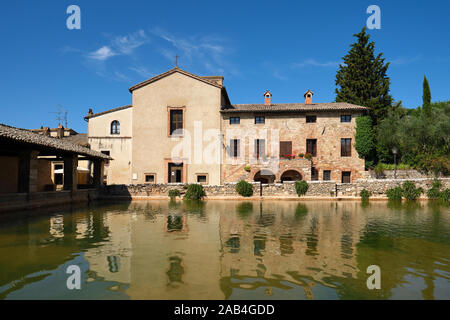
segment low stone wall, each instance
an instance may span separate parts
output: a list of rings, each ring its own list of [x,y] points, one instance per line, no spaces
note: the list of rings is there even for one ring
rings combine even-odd
[[[74,203],[79,203],[92,201],[98,199],[98,191],[95,189],[86,189],[82,190],[77,190],[77,192],[65,191],[43,192],[22,193],[0,194],[0,213],[3,212],[33,209],[42,207],[51,206]]]
[[[428,178],[426,179],[385,179],[381,180],[377,179],[369,179],[359,180],[354,183],[346,184],[337,183],[333,181],[308,181],[309,187],[305,197],[358,197],[361,190],[366,189],[372,193],[373,197],[384,197],[387,189],[402,185],[406,181],[413,181],[418,187],[422,187],[425,191],[430,189],[434,179]],[[149,184],[147,185],[115,185],[107,186],[103,192],[103,196],[110,197],[118,196],[123,197],[141,197],[160,196],[167,197],[170,189],[178,189],[182,195],[187,191],[188,184]],[[261,184],[253,182],[254,197],[259,197],[261,190],[264,197],[297,197],[294,182],[288,182],[272,184]],[[205,185],[204,189],[207,197],[240,197],[235,190],[236,183],[225,183],[227,184],[217,186],[209,185]],[[450,188],[450,178],[440,178],[443,188]]]
[[[419,171],[415,170],[397,170],[396,174],[396,178],[399,179],[420,179],[425,178],[425,179],[434,177],[432,174],[428,175]],[[394,179],[394,170],[384,170],[382,174],[377,175],[374,170],[369,170],[368,173],[368,179]]]

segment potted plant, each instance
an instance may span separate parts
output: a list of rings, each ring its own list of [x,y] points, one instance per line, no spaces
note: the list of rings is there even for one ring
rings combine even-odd
[[[304,157],[304,153],[300,153],[298,154],[299,158],[303,158]]]
[[[251,171],[251,167],[249,165],[245,165],[247,166],[244,166],[244,170],[247,172],[250,172]]]
[[[307,152],[305,155],[305,158],[309,160],[313,159],[312,158],[312,157],[311,153]]]

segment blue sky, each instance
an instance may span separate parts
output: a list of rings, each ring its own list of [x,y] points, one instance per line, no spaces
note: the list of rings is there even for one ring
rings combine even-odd
[[[304,92],[308,89],[315,91],[314,102],[329,102],[335,99],[335,76],[338,65],[354,40],[353,34],[360,31],[369,15],[365,13],[368,6],[374,3],[381,8],[381,30],[369,30],[377,52],[383,52],[386,60],[392,62],[387,74],[391,77],[391,93],[396,100],[402,100],[405,107],[416,107],[421,104],[423,75],[429,79],[433,101],[450,100],[450,3],[446,1],[363,1],[359,0],[333,1],[127,1],[32,1],[2,2],[0,12],[0,33],[2,44],[0,64],[1,75],[0,106],[2,112],[0,123],[27,128],[38,128],[42,125],[54,127],[58,124],[55,113],[59,105],[68,111],[69,126],[80,132],[87,132],[87,125],[83,118],[91,106],[96,112],[131,103],[129,87],[150,77],[166,71],[174,66],[174,56],[178,53],[180,68],[199,75],[223,75],[232,103],[263,103],[262,93],[267,89],[271,90],[273,103],[302,102]],[[81,30],[66,29],[67,7],[76,3],[81,9]]]

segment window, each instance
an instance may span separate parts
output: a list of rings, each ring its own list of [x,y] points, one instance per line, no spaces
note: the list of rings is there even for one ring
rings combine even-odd
[[[351,122],[351,115],[341,115],[341,122]]]
[[[171,111],[170,109],[170,135],[172,135],[173,134],[175,130],[183,129],[183,110],[176,109],[172,109]],[[179,133],[181,132],[176,132]]]
[[[230,142],[230,154],[231,156],[236,158],[239,157],[240,153],[240,140],[238,139],[231,139]]]
[[[148,183],[155,183],[155,174],[145,174],[145,182]]]
[[[316,123],[316,116],[314,115],[310,115],[308,116],[307,114],[306,119],[306,123]]]
[[[197,174],[197,183],[206,184],[207,182],[207,174]]]
[[[110,156],[110,151],[101,151],[101,153],[106,155],[109,156]],[[109,164],[109,160],[105,160],[104,164],[106,165],[104,166],[108,166]]]
[[[280,141],[280,157],[281,157],[292,154],[292,141]]]
[[[323,181],[327,181],[331,180],[331,171],[329,170],[324,170],[323,173]]]
[[[351,155],[351,138],[342,138],[341,141],[341,157],[350,157]]]
[[[110,131],[111,134],[120,134],[120,122],[116,120],[115,120],[111,122],[111,126]]]
[[[240,124],[240,117],[230,117],[230,124]]]
[[[255,119],[255,124],[264,124],[265,122],[265,117],[263,116],[256,116]]]
[[[265,154],[265,140],[263,139],[256,139],[255,142],[255,154],[257,159],[258,159]]]
[[[315,167],[312,167],[311,170],[311,180],[314,181],[318,181],[319,172],[318,171]]]
[[[318,156],[317,155],[317,139],[307,139],[306,142],[306,152],[311,154],[314,157]]]
[[[344,183],[350,183],[351,181],[351,172],[349,171],[343,171],[342,173],[342,177],[341,182]]]

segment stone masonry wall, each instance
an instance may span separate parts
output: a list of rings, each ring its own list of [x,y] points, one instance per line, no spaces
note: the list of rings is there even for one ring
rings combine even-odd
[[[371,192],[373,197],[384,197],[387,189],[402,185],[406,181],[411,181],[415,183],[417,187],[421,187],[426,191],[431,187],[433,181],[430,177],[425,179],[399,179],[395,180],[391,179],[375,180],[359,180],[353,183],[347,184],[343,184],[332,181],[308,181],[309,187],[305,197],[358,197],[361,190],[366,189]],[[187,184],[144,184],[142,185],[111,185],[106,187],[103,192],[103,196],[120,196],[139,197],[162,196],[167,196],[170,189],[178,189],[182,195],[187,191]],[[297,197],[294,182],[283,182],[285,183],[266,184],[252,183],[255,197],[259,197],[261,187],[263,196],[276,197]],[[236,183],[227,183],[223,185],[204,185],[204,189],[207,197],[240,197],[235,190]],[[450,188],[450,178],[440,178],[443,188]]]
[[[356,124],[355,119],[361,112],[353,113],[350,123],[343,123],[339,120],[341,115],[350,114],[344,111],[340,112],[324,112],[301,114],[265,114],[265,124],[254,124],[254,114],[244,113],[222,116],[222,129],[224,136],[224,145],[227,151],[223,153],[223,160],[225,164],[222,169],[222,182],[236,182],[240,179],[253,180],[255,164],[254,157],[254,139],[265,139],[265,156],[279,158],[279,141],[292,141],[292,152],[299,161],[280,161],[279,172],[289,169],[281,166],[289,165],[303,175],[303,180],[310,180],[310,162],[308,171],[296,169],[299,164],[304,167],[301,163],[306,161],[298,158],[298,154],[306,152],[306,139],[317,139],[317,156],[312,158],[312,164],[319,172],[319,180],[323,180],[323,170],[331,170],[331,180],[341,181],[341,171],[351,171],[351,182],[365,177],[364,160],[359,158],[354,145],[354,139]],[[341,138],[351,138],[351,156],[341,157]],[[240,139],[240,145],[239,158],[232,158],[230,154],[231,145],[230,139]],[[317,115],[316,123],[306,123],[306,115]],[[230,124],[230,116],[240,116],[240,124]],[[252,167],[252,172],[247,175],[242,168],[247,164]],[[276,174],[275,170],[271,169]]]

